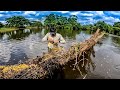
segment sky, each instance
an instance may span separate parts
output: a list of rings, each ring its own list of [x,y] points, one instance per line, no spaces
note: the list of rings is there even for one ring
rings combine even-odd
[[[5,18],[8,18],[14,16],[23,16],[28,19],[31,20],[40,20],[42,23],[45,19],[45,16],[51,14],[61,15],[67,17],[69,17],[71,15],[76,15],[78,18],[78,22],[79,22],[84,25],[85,24],[93,24],[97,22],[98,21],[104,21],[109,24],[113,25],[115,21],[116,22],[119,22],[120,20],[120,11],[0,11],[0,22],[5,23]]]

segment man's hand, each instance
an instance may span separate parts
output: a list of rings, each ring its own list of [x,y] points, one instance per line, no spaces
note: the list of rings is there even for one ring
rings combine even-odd
[[[59,42],[58,40],[54,40],[55,45],[56,43],[60,43]]]
[[[52,37],[50,37],[49,36],[48,41],[53,43],[54,41]]]
[[[50,38],[49,36],[48,41],[55,44],[59,43],[59,40],[54,40],[51,36]]]

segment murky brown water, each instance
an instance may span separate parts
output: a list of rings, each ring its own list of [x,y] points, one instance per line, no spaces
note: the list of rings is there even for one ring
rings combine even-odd
[[[43,52],[47,52],[47,44],[42,42],[41,41],[41,40],[47,32],[46,30],[34,30],[24,29],[26,30],[14,31],[1,34],[0,35],[0,65],[11,64],[15,64],[21,61],[24,61],[28,59],[29,58],[36,58],[36,56],[38,56],[42,55]],[[96,46],[94,46],[95,56],[96,57],[91,56],[91,60],[95,63],[96,66],[94,72],[91,68],[90,72],[87,73],[85,78],[88,79],[119,79],[120,77],[120,37],[117,37],[113,35],[108,35],[110,36],[106,36],[101,40],[101,44],[96,44]],[[62,45],[63,44],[59,44],[65,47],[66,49],[70,47],[70,45],[74,42],[81,42],[90,37],[90,36],[89,32],[77,31],[77,32],[69,30],[59,30],[58,32],[62,34],[65,39],[66,39],[67,43]],[[70,79],[76,79],[74,78],[80,79],[81,77],[79,72],[77,71],[72,70],[70,67],[68,67],[65,72],[65,78]]]

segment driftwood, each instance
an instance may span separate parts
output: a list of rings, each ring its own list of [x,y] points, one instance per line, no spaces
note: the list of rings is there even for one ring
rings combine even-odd
[[[93,47],[99,40],[99,39],[103,37],[104,33],[102,31],[101,33],[99,29],[98,29],[95,34],[92,35],[90,39],[86,40],[84,41],[86,42],[83,42],[75,44],[68,49],[70,50],[64,50],[61,48],[54,48],[52,51],[52,52],[45,53],[43,56],[40,56],[33,60],[30,60],[22,64],[20,64],[9,66],[0,66],[0,78],[7,79],[43,79],[48,78],[53,75],[53,74],[55,70],[59,70],[67,64],[68,62],[73,61],[74,61],[74,67],[76,67],[80,72],[80,69],[78,65],[80,61],[81,62],[82,61],[82,66],[83,66],[87,65],[85,63],[85,59],[84,55],[86,52],[86,56],[88,54],[91,48],[93,48]],[[81,56],[83,56],[82,60],[81,58]]]

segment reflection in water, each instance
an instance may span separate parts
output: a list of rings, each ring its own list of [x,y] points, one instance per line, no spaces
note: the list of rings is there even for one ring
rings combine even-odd
[[[10,60],[11,57],[10,54],[11,53],[10,48],[12,46],[9,46],[3,43],[0,43],[0,60],[6,63]]]
[[[65,39],[66,37],[70,39],[76,39],[76,34],[78,34],[82,31],[80,30],[75,30],[77,31],[66,29],[68,30],[59,29],[61,30],[57,30],[57,33],[61,34]],[[50,30],[44,30],[44,34],[47,34],[49,31]]]
[[[87,73],[91,71],[91,67],[92,65],[92,69],[95,70],[95,66],[96,67],[94,62],[92,61],[91,56],[92,54],[94,58],[95,57],[95,53],[93,48],[89,49],[91,50],[82,53],[81,60],[79,60],[79,63],[76,67],[75,69],[74,66],[75,61],[71,60],[73,61],[71,61],[66,65],[65,66],[63,69],[63,72],[65,76],[63,77],[66,79],[71,79],[80,78],[78,79],[83,78],[84,78],[84,80],[87,75]]]
[[[30,35],[31,34],[35,34],[42,31],[43,30],[37,29],[33,30],[27,29],[20,29],[20,30],[8,32],[2,33],[0,33],[0,38],[4,40],[5,39],[7,38],[8,40],[13,39],[19,40],[24,39]]]

